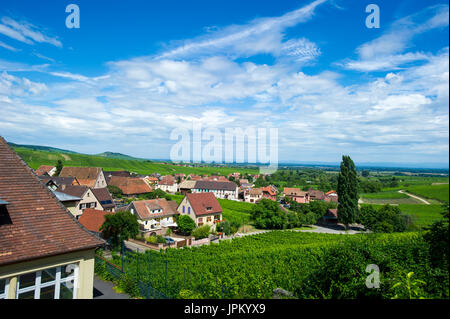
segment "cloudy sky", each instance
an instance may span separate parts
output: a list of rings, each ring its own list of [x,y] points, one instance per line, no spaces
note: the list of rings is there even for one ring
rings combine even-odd
[[[449,136],[449,8],[445,1],[302,0],[294,1],[231,0],[155,1],[42,1],[9,0],[0,2],[0,135],[14,143],[54,146],[85,153],[112,151],[147,158],[167,158],[174,143],[169,134],[177,127],[192,129],[193,120],[206,128],[278,128],[279,161],[338,162],[343,154],[348,154],[358,163],[376,162],[433,164],[437,167],[448,166]],[[76,2],[80,9],[80,29],[66,28],[66,5]],[[366,28],[366,5],[376,3],[380,9],[380,28]]]

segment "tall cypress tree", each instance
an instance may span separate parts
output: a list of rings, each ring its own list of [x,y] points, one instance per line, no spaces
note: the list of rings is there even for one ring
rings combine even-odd
[[[348,225],[355,222],[357,217],[358,211],[358,201],[359,197],[357,187],[357,176],[356,172],[355,165],[350,156],[343,155],[340,167],[340,172],[338,178],[338,183],[337,190],[339,203],[338,206],[338,221],[344,224],[347,230],[348,229]]]

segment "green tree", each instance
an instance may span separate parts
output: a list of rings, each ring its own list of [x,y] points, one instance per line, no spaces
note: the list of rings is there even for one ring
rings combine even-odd
[[[107,188],[110,193],[111,194],[113,198],[121,198],[123,197],[123,193],[121,189],[119,187],[112,185],[108,185]]]
[[[122,242],[131,238],[136,238],[139,232],[139,225],[137,220],[135,216],[128,211],[123,211],[113,214],[105,215],[105,221],[102,225],[100,229],[106,239],[110,239],[111,245],[115,248],[119,247]]]
[[[194,220],[187,215],[182,215],[178,217],[177,221],[178,229],[184,234],[190,235],[192,231],[193,231],[195,227],[195,223]]]
[[[448,270],[449,264],[449,253],[450,247],[449,224],[449,203],[447,202],[442,205],[443,209],[442,214],[444,219],[436,222],[432,224],[432,226],[428,228],[428,232],[424,235],[424,239],[429,243],[430,259],[433,266],[439,268]]]
[[[338,178],[337,192],[339,197],[338,212],[338,221],[344,224],[347,230],[349,224],[354,223],[356,219],[358,211],[358,187],[357,176],[354,162],[352,160],[349,156],[344,155],[340,167],[340,172]]]
[[[402,214],[400,210],[397,206],[385,205],[377,210],[370,205],[361,208],[360,212],[358,216],[357,220],[361,223],[367,228],[373,231],[379,233],[402,232],[406,230],[407,226],[407,216]]]
[[[63,167],[63,164],[61,160],[58,160],[56,165],[56,169],[55,176],[59,176],[60,173]]]
[[[192,236],[194,236],[196,240],[199,239],[207,238],[209,235],[211,231],[211,227],[208,225],[204,225],[197,228],[192,231]]]
[[[281,229],[287,226],[287,217],[286,212],[282,211],[278,203],[268,199],[262,199],[260,202],[252,207],[251,218],[254,222],[256,227],[263,229]]]

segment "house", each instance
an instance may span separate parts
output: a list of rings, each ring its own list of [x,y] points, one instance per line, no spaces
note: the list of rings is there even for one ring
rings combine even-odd
[[[332,190],[326,193],[325,194],[325,201],[329,202],[333,202],[338,203],[338,195],[336,191]]]
[[[338,222],[338,210],[336,209],[328,209],[326,214],[322,217],[322,222],[326,223],[327,224],[337,224]]]
[[[91,188],[102,188],[107,187],[106,180],[102,168],[96,167],[68,167],[64,166],[59,175],[59,176],[64,177],[76,177],[80,185],[87,186]]]
[[[73,186],[80,185],[80,184],[76,178],[74,177],[60,177],[42,176],[38,176],[38,177],[46,186],[52,190],[56,190],[59,186],[63,185],[75,185]]]
[[[178,189],[178,193],[179,191],[182,195],[186,195],[187,193],[191,193],[193,188],[195,187],[196,181],[188,180],[186,180],[179,184]]]
[[[109,180],[109,185],[115,186],[121,189],[122,193],[126,196],[135,196],[152,192],[153,189],[142,179],[138,178],[130,178],[126,177],[112,176]]]
[[[161,177],[160,181],[157,182],[156,188],[164,191],[170,193],[176,193],[178,189],[178,185],[174,176],[170,175],[166,175]]]
[[[81,198],[81,200],[77,202],[76,208],[71,212],[77,220],[83,213],[86,208],[93,208],[102,209],[100,202],[94,194],[93,190],[86,186],[61,185],[57,190],[58,192],[77,197]]]
[[[133,174],[128,171],[104,171],[104,175],[107,180],[112,176],[127,177],[133,177]]]
[[[159,199],[148,200],[134,201],[128,206],[127,210],[128,210],[137,217],[138,222],[140,225],[140,230],[144,236],[148,236],[154,233],[165,234],[164,228],[176,226],[175,219],[175,215],[177,215],[177,205],[176,201],[169,201],[164,198],[157,198]]]
[[[239,179],[239,181],[240,185],[245,184],[250,184],[248,180],[249,179]]]
[[[156,177],[151,176],[147,176],[143,178],[143,179],[148,185],[152,187],[157,184],[157,182],[160,180]]]
[[[195,181],[202,180],[202,176],[193,174],[189,174],[187,178],[189,180],[193,180]]]
[[[200,180],[202,181],[196,181],[195,187],[192,189],[192,193],[212,192],[217,198],[228,199],[238,199],[238,186],[234,182],[226,181],[228,182],[210,181],[206,181]]]
[[[107,215],[114,214],[111,212],[105,211],[88,208],[84,211],[83,215],[79,218],[79,223],[84,226],[87,230],[97,235],[97,236],[101,236],[102,231],[101,233],[100,229],[102,225],[105,221],[105,216]]]
[[[262,188],[254,188],[247,191],[244,194],[244,198],[245,202],[255,203],[263,198],[263,192]]]
[[[234,172],[236,173],[230,173],[228,176],[228,178],[232,177],[236,179],[239,179],[241,175],[239,172]]]
[[[77,211],[77,206],[81,199],[80,197],[74,196],[56,191],[57,190],[52,190],[52,191],[55,196],[59,201],[71,214],[75,216]]]
[[[300,203],[309,203],[310,199],[309,198],[309,194],[306,192],[302,191],[298,188],[286,188],[288,187],[284,188],[283,195],[293,201]]]
[[[271,200],[276,201],[276,197],[277,193],[275,189],[274,189],[272,185],[265,187],[262,188],[262,194],[263,198],[266,198]]]
[[[94,264],[95,250],[104,245],[104,241],[91,234],[78,223],[46,186],[42,184],[33,172],[12,149],[4,139],[0,137],[0,299],[37,299],[41,298],[62,299],[93,299]]]
[[[202,180],[207,181],[215,181],[228,182],[229,180],[224,176],[217,176],[211,175],[213,176],[208,176],[203,178]]]
[[[42,176],[46,175],[47,176],[54,176],[54,175],[56,172],[56,167],[54,166],[45,165],[41,165],[35,172],[36,175],[38,176]]]
[[[107,188],[106,187],[104,188],[96,188],[92,189],[92,191],[99,202],[102,208],[102,210],[110,212],[114,212],[115,210],[115,204],[113,199]]]
[[[214,230],[217,223],[222,220],[222,209],[215,196],[214,193],[208,192],[206,193],[188,193],[184,198],[178,207],[178,213],[182,215],[187,215],[192,218],[195,222],[196,226],[210,225]]]
[[[319,190],[313,190],[311,187],[308,191],[309,196],[310,200],[310,201],[319,200],[325,200],[326,197],[324,192]]]

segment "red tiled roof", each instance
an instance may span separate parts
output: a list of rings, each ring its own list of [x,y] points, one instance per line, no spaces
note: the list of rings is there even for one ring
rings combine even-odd
[[[0,265],[13,263],[81,250],[92,249],[105,243],[98,239],[81,226],[56,198],[52,193],[36,176],[32,171],[8,145],[4,139],[0,137],[0,198],[9,203],[1,212],[2,216],[0,226]]]
[[[167,176],[162,176],[160,181],[157,183],[160,185],[170,185],[170,186],[176,183],[176,182],[175,178],[171,175],[165,175]]]
[[[329,195],[333,193],[338,193],[336,191],[332,190],[329,191],[324,194]]]
[[[168,216],[172,216],[177,214],[177,205],[176,201],[169,201],[164,198],[159,198],[157,199],[149,200],[135,201],[130,204],[130,208],[134,207],[140,219],[144,220],[154,218],[158,218]],[[156,210],[161,208],[162,212],[158,213],[151,213],[152,210]]]
[[[269,195],[274,196],[276,196],[276,192],[271,188],[273,187],[268,186],[267,187],[263,187],[262,190],[264,192],[270,193],[269,194]]]
[[[45,174],[45,173],[49,173],[51,170],[55,168],[55,166],[43,165],[41,165],[35,172],[35,173],[37,176],[41,176]]]
[[[214,214],[218,213],[222,213],[222,209],[213,192],[206,192],[204,193],[189,193],[185,195],[195,213],[197,216]]]
[[[284,188],[283,193],[284,194],[290,196],[288,195],[299,196],[305,196],[306,194],[306,192],[300,190],[300,188]]]
[[[113,199],[107,188],[95,188],[97,189],[92,189],[92,191],[94,195],[100,203],[100,204],[104,209],[108,209],[116,207],[115,206]]]
[[[109,184],[120,188],[124,195],[134,195],[147,193],[152,192],[152,188],[143,180],[139,178],[131,178],[115,176],[111,176],[110,181],[109,179]]]
[[[99,174],[101,173],[102,169],[98,167],[65,167],[67,166],[63,167],[59,175],[59,176],[64,177],[76,177],[81,184],[81,180],[95,180],[97,179]]]
[[[83,211],[83,213],[79,219],[79,223],[83,225],[84,227],[90,231],[95,232],[100,232],[100,228],[104,222],[105,220],[105,215],[112,214],[114,214],[113,213],[105,211],[92,209],[93,208],[88,208]]]

